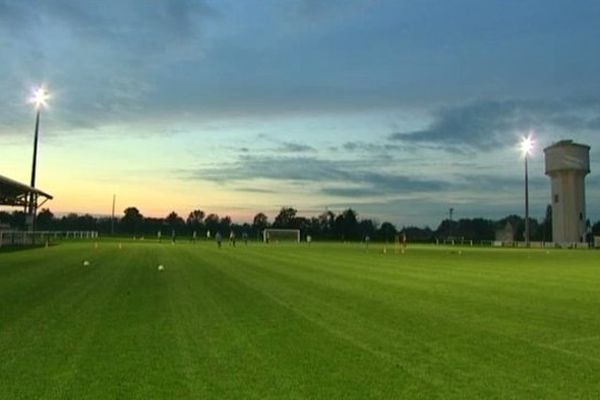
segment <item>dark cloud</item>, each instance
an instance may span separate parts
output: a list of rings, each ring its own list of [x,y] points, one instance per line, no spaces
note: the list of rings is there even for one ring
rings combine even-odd
[[[23,28],[33,21],[30,17],[30,14],[26,12],[27,5],[21,2],[2,0],[0,3],[0,30],[2,26],[11,30]]]
[[[370,187],[357,187],[353,188],[333,187],[328,187],[323,189],[322,193],[333,196],[345,198],[354,198],[371,197],[377,193],[373,187],[369,186]]]
[[[588,123],[587,128],[591,130],[600,131],[600,116],[599,116],[596,118],[591,119]]]
[[[378,153],[388,151],[396,151],[404,149],[401,145],[389,143],[380,144],[376,144],[367,142],[355,141],[350,141],[342,144],[342,149],[351,152],[356,151],[365,152],[369,152]]]
[[[538,100],[478,101],[464,105],[444,108],[436,112],[432,123],[422,130],[393,133],[389,139],[410,143],[432,144],[452,152],[463,150],[473,150],[488,151],[499,148],[514,145],[515,138],[531,130],[553,133],[557,132],[571,134],[575,132],[590,131],[600,119],[600,99],[588,99],[584,101],[574,100]]]
[[[349,151],[353,151],[361,147],[359,143],[357,142],[347,142],[342,145],[343,149]]]
[[[234,187],[241,184],[240,191],[260,193],[279,193],[275,188],[283,184],[297,184],[299,188],[305,187],[316,194],[340,199],[323,205],[335,208],[353,207],[366,216],[391,220],[395,223],[423,225],[423,221],[438,221],[444,218],[449,207],[454,207],[458,216],[466,218],[478,217],[501,218],[510,214],[520,214],[523,210],[523,176],[508,176],[499,174],[483,173],[474,169],[472,172],[441,177],[434,176],[434,171],[425,171],[418,175],[406,175],[399,172],[383,172],[372,169],[374,161],[324,160],[314,157],[268,157],[244,156],[231,163],[217,167],[207,166],[191,171],[182,172],[187,178],[212,181]],[[549,178],[542,176],[530,176],[530,205],[532,216],[542,218],[548,199]],[[271,181],[255,188],[246,184],[253,179]],[[588,186],[596,182],[588,179]]]
[[[397,174],[376,172],[369,169],[369,162],[361,161],[336,161],[324,160],[314,157],[266,157],[242,156],[238,161],[217,167],[213,166],[203,167],[191,172],[186,170],[183,175],[188,178],[211,181],[223,184],[229,184],[242,182],[253,179],[264,179],[282,182],[302,182],[319,183],[322,194],[337,196],[371,196],[397,194],[404,192],[419,192],[438,191],[448,186],[440,180],[420,179]]]
[[[315,148],[311,146],[303,144],[291,142],[283,142],[279,148],[278,151],[290,153],[297,153],[316,152]]]
[[[23,22],[36,23],[41,24],[45,21],[57,24],[78,34],[85,34],[108,40],[117,37],[121,39],[132,39],[146,29],[156,29],[157,33],[166,34],[170,37],[176,35],[183,38],[193,32],[199,17],[216,17],[220,13],[205,0],[168,0],[145,7],[139,7],[139,3],[132,1],[106,0],[101,3],[83,3],[71,0],[54,0],[50,2],[41,0],[32,0],[25,3],[8,0],[0,0],[0,21],[13,22],[13,26],[25,31],[30,29],[32,25],[22,25]],[[135,23],[144,22],[146,27]]]
[[[409,194],[428,192],[436,192],[449,188],[448,183],[438,180],[416,179],[404,176],[396,175],[389,175],[373,173],[358,173],[354,182],[358,183],[360,187],[350,187],[328,186],[324,187],[321,191],[323,194],[352,199],[354,198]]]
[[[354,11],[360,6],[364,6],[365,2],[358,0],[330,0],[326,1],[316,0],[293,0],[288,5],[290,12],[290,17],[300,17],[298,18],[314,21],[328,20],[336,17],[340,17],[340,14],[345,15]]]
[[[573,7],[567,15],[554,7],[536,4],[507,11],[499,0],[477,8],[499,11],[477,17],[455,6],[443,4],[433,9],[415,2],[342,0],[320,1],[313,0],[223,2],[202,0],[177,0],[154,2],[110,0],[86,2],[71,0],[0,1],[0,46],[3,50],[0,72],[6,83],[0,96],[0,121],[18,124],[29,110],[17,114],[10,103],[23,94],[30,84],[45,79],[62,94],[54,100],[56,119],[67,128],[90,128],[164,118],[193,120],[237,116],[257,118],[287,115],[307,115],[397,110],[403,106],[429,108],[431,102],[450,102],[476,96],[518,96],[528,92],[543,96],[534,84],[543,81],[545,91],[561,97],[573,93],[596,93],[598,62],[593,41],[578,38],[598,37],[595,14],[586,6]],[[573,18],[579,26],[560,39],[577,46],[535,46],[543,51],[523,64],[520,49],[522,31],[515,29],[525,25],[534,32],[540,23],[544,30],[557,24],[570,27]],[[455,129],[450,117],[450,123],[440,123],[412,137],[405,131],[407,140],[424,143]],[[497,141],[475,140],[477,148],[493,146]],[[495,34],[513,38],[508,46],[489,46],[507,38]],[[478,121],[468,126],[474,131],[484,122]],[[424,14],[432,21],[422,24]],[[538,17],[532,21],[529,12]]]
[[[110,0],[99,2],[84,3],[68,0],[19,2],[0,0],[0,46],[5,51],[0,71],[8,83],[0,93],[0,101],[3,105],[0,115],[4,128],[2,133],[13,132],[22,125],[30,109],[23,100],[32,86],[46,81],[53,96],[51,117],[55,130],[67,131],[73,128],[89,129],[104,125],[150,118],[160,111],[162,98],[155,93],[162,75],[176,75],[168,68],[200,56],[204,48],[203,33],[208,22],[214,20],[219,13],[203,0],[166,1],[140,6],[139,2]]]
[[[313,181],[346,180],[351,176],[348,170],[352,167],[352,163],[346,163],[323,160],[313,157],[262,157],[247,155],[242,155],[237,161],[230,163],[224,163],[217,166],[213,165],[200,168],[191,172],[185,171],[189,178],[213,181],[219,183],[228,183],[261,178],[284,181]]]
[[[457,174],[456,179],[455,188],[462,190],[466,190],[486,192],[507,193],[520,193],[523,188],[524,182],[524,177],[520,176],[505,176],[498,174],[496,175],[475,173],[469,174]],[[543,176],[530,176],[528,180],[529,184],[530,190],[549,190],[550,179]]]
[[[259,188],[245,187],[239,187],[241,188],[236,188],[236,190],[241,192],[256,193],[268,194],[277,193],[275,190]]]

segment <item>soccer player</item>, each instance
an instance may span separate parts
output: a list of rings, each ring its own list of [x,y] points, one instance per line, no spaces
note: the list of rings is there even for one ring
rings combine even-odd
[[[222,244],[222,236],[220,232],[217,232],[215,236],[216,241],[219,248],[221,248]]]
[[[243,232],[242,237],[245,245],[247,246],[248,242],[248,236],[247,232]]]
[[[230,241],[230,245],[233,245],[231,246],[236,247],[236,239],[235,232],[232,230],[230,233],[229,239]]]

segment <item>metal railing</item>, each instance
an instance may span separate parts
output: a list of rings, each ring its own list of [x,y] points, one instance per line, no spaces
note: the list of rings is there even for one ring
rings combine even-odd
[[[16,246],[41,245],[65,240],[78,239],[94,239],[98,237],[98,231],[0,231],[0,247],[5,246]]]

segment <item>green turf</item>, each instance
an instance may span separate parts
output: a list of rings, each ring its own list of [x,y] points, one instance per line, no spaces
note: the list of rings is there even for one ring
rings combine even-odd
[[[89,243],[63,244],[55,247],[0,253],[0,399],[80,399],[223,398],[254,399],[481,398],[600,398],[600,251],[462,249],[411,247],[405,255],[382,254],[381,247],[373,246],[368,253],[358,244],[258,245],[216,248],[213,243],[185,244],[125,243],[122,250],[113,242],[100,242],[98,250]],[[81,265],[84,258],[92,263],[88,268]],[[158,263],[165,266],[163,273],[157,270]]]

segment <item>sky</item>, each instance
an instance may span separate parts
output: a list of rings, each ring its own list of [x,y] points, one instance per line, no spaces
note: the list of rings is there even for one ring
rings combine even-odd
[[[600,220],[600,89],[600,2],[593,0],[324,0],[180,0],[174,1],[108,0],[83,2],[72,0],[0,0],[0,175],[29,182],[35,111],[27,101],[36,86],[45,84],[52,98],[41,112],[37,186],[55,197],[48,205],[54,213],[76,212],[109,215],[115,193],[118,212],[135,205],[146,216],[162,217],[173,211],[185,217],[194,208],[229,216],[235,221],[249,221],[258,211],[274,217],[282,206],[291,206],[306,216],[353,207],[361,217],[398,224],[436,227],[452,207],[456,218],[500,218],[510,214],[524,215],[524,162],[518,148],[520,138],[532,132],[536,143],[529,161],[531,216],[542,219],[550,199],[550,180],[544,174],[543,148],[564,138],[591,145],[591,173],[587,178],[587,216],[593,221]]]

